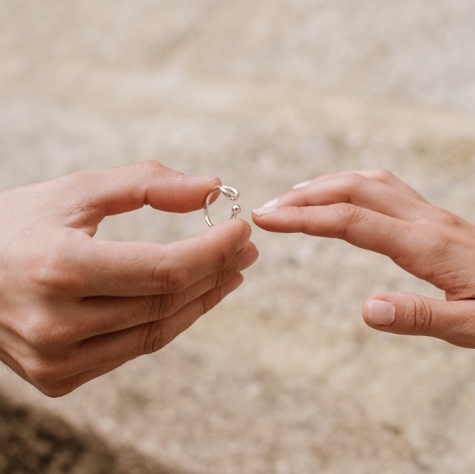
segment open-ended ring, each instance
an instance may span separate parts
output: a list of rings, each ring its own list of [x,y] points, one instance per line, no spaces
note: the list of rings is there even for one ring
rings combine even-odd
[[[234,188],[229,186],[219,185],[213,188],[209,193],[205,201],[204,214],[205,220],[209,227],[211,227],[214,225],[211,220],[209,214],[209,206],[213,197],[215,193],[219,192],[232,201],[236,201],[239,197],[239,192]],[[236,218],[237,214],[241,213],[241,207],[236,204],[232,206],[232,213],[230,219]]]

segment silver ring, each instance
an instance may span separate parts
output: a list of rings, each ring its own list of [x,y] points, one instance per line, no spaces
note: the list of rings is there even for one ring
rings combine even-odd
[[[209,214],[209,206],[213,197],[216,192],[220,192],[227,198],[232,201],[236,201],[239,197],[239,192],[234,188],[229,186],[219,185],[213,188],[209,193],[205,201],[204,212],[205,220],[209,227],[211,227],[214,225],[211,220]],[[241,207],[238,205],[232,205],[232,213],[230,219],[236,218],[236,217],[241,211]]]

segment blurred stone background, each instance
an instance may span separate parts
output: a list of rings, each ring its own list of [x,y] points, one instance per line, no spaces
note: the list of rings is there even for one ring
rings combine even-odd
[[[190,174],[216,174],[241,191],[242,217],[250,221],[250,210],[289,189],[292,185],[326,172],[385,166],[420,191],[428,200],[474,221],[475,111],[475,3],[470,0],[336,0],[331,2],[320,0],[0,0],[0,190],[79,171],[153,159]],[[388,259],[353,248],[343,242],[296,235],[274,235],[255,229],[254,239],[262,254],[259,262],[246,273],[246,284],[163,351],[134,361],[60,399],[46,399],[4,367],[0,368],[1,420],[0,468],[4,473],[109,472],[221,474],[473,473],[475,469],[475,353],[434,340],[386,335],[369,330],[361,320],[361,307],[366,297],[381,290],[417,292],[440,298],[443,294],[395,267]],[[145,209],[106,220],[97,238],[166,242],[199,234],[206,228],[201,212],[179,217]]]

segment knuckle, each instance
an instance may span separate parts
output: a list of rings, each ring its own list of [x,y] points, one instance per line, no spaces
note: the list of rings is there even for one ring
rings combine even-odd
[[[156,271],[154,277],[154,286],[162,288],[163,293],[177,293],[182,291],[187,288],[190,280],[189,271],[185,268],[180,268],[176,266],[171,267],[167,268],[164,274],[160,271]]]
[[[52,248],[49,252],[45,252],[42,256],[35,257],[30,261],[29,270],[29,280],[38,288],[45,293],[49,294],[53,293],[68,292],[80,286],[80,280],[68,261],[69,260],[60,248]]]
[[[437,225],[445,226],[445,228],[466,228],[470,226],[464,219],[454,214],[446,209],[431,205],[432,204],[427,204],[427,211],[425,216],[417,220],[417,222],[428,227],[431,227],[435,229]]]
[[[67,380],[58,381],[53,383],[37,385],[35,387],[45,395],[51,398],[57,398],[62,397],[70,393],[79,386],[75,383],[74,379],[65,379]]]
[[[434,317],[432,309],[430,305],[428,305],[424,299],[419,297],[414,297],[413,301],[412,316],[412,330],[413,334],[424,334],[432,332],[434,324]]]
[[[148,323],[157,319],[157,315],[161,306],[160,295],[151,296],[139,297],[135,300],[130,319],[134,326]]]
[[[217,250],[216,259],[216,267],[218,271],[224,269],[229,263],[234,255],[235,249],[225,248],[221,248]]]
[[[35,355],[23,362],[22,367],[24,372],[31,383],[37,387],[46,386],[58,378],[59,374],[52,361],[42,355]]]
[[[166,346],[173,338],[176,330],[170,321],[165,320],[161,320],[153,323],[146,324],[142,329],[139,340],[138,351],[137,356],[154,353]]]
[[[134,164],[128,165],[133,167],[136,166],[143,168],[143,169],[147,175],[151,174],[154,175],[159,173],[162,172],[165,167],[160,163],[156,161],[152,160],[147,160]]]
[[[357,187],[366,185],[369,181],[369,179],[365,177],[358,173],[349,173],[346,177],[351,187]]]
[[[231,270],[225,270],[215,274],[213,283],[212,288],[217,288],[219,287],[227,281],[235,272]]]
[[[415,228],[417,235],[419,239],[424,241],[426,248],[430,249],[430,253],[433,253],[435,251],[440,251],[443,245],[450,240],[449,236],[443,231],[439,228],[430,224],[423,224]]]
[[[191,278],[188,268],[178,263],[178,259],[171,249],[166,247],[164,254],[160,260],[153,269],[151,280],[151,284],[152,288],[157,288],[162,293],[173,293],[182,291],[188,287]]]
[[[466,225],[465,221],[458,216],[447,210],[442,208],[437,207],[433,207],[433,211],[435,216],[437,220],[449,225],[456,227]]]
[[[36,349],[43,349],[55,346],[66,344],[73,341],[75,332],[74,328],[70,327],[62,321],[58,321],[49,315],[42,312],[31,313],[26,322],[19,330],[19,333],[30,346]]]
[[[338,203],[333,205],[335,210],[342,218],[343,222],[353,223],[359,221],[362,217],[361,208],[358,207],[350,203]]]
[[[64,384],[67,380],[72,381],[75,377],[70,377],[71,373],[75,372],[81,367],[81,363],[74,357],[74,351],[70,353],[65,353],[53,355],[39,350],[35,350],[27,357],[20,364],[26,379],[45,394],[45,390],[52,391],[54,387],[63,386],[61,390],[64,394],[70,392],[73,388],[65,389]]]
[[[379,181],[386,183],[389,183],[394,177],[393,173],[387,169],[385,168],[378,168],[374,170],[374,172],[375,178]]]
[[[152,322],[170,316],[184,306],[185,302],[185,294],[182,292],[163,295],[156,295],[150,298],[147,311],[148,313],[147,321]]]
[[[213,291],[203,296],[200,300],[201,307],[200,310],[200,315],[204,315],[217,305],[221,300],[221,293],[218,291]]]
[[[361,208],[350,203],[338,203],[332,205],[333,210],[337,215],[341,224],[337,234],[339,238],[345,239],[350,226],[355,224],[364,219],[365,215],[365,211]]]
[[[412,270],[418,277],[431,282],[435,274],[435,265],[439,262],[445,261],[448,256],[448,253],[452,251],[454,240],[446,231],[432,225],[424,224],[414,228],[414,241],[419,242],[424,242],[424,247],[416,254],[413,252],[408,252],[404,259],[407,261],[406,266]]]
[[[155,177],[160,176],[167,175],[175,180],[182,181],[186,181],[190,178],[183,172],[168,168],[168,167],[156,161],[152,160],[146,160],[141,162],[132,164],[127,166],[133,167],[137,167],[144,173],[146,178]]]
[[[23,338],[31,347],[38,348],[49,346],[52,338],[51,334],[52,325],[50,325],[45,317],[41,314],[34,314],[28,318],[27,323],[21,328],[21,335]]]

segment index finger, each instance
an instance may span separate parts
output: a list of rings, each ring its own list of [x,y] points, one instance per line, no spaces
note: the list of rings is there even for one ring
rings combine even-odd
[[[408,251],[417,253],[422,250],[416,246],[418,241],[414,236],[423,233],[421,225],[385,215],[347,203],[337,203],[325,206],[299,207],[262,208],[263,214],[259,209],[254,211],[253,218],[255,223],[262,228],[269,231],[285,233],[301,232],[309,235],[342,239],[358,247],[386,255],[395,260],[402,255],[407,255]],[[425,242],[427,246],[427,238]]]
[[[224,269],[250,238],[251,230],[249,224],[242,220],[229,220],[209,229],[201,236],[165,245],[139,242],[117,242],[103,241],[87,237],[82,233],[77,232],[77,238],[81,239],[75,253],[69,252],[67,259],[62,257],[50,275],[51,281],[47,287],[51,287],[55,290],[59,289],[77,297],[108,296],[145,296],[179,292],[207,276]]]

